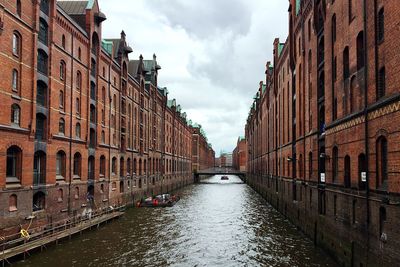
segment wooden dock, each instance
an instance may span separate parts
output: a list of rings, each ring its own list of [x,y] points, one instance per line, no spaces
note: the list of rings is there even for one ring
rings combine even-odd
[[[0,260],[2,261],[2,265],[5,266],[5,263],[9,263],[9,259],[18,256],[22,255],[24,256],[29,255],[29,251],[37,249],[42,249],[47,245],[53,243],[57,244],[59,240],[66,238],[70,238],[74,235],[82,232],[93,227],[97,227],[98,228],[101,224],[112,220],[118,218],[125,213],[120,211],[116,211],[114,212],[105,214],[94,218],[81,221],[78,223],[72,223],[61,226],[48,230],[44,233],[39,233],[31,235],[29,240],[22,238],[17,239],[7,243],[9,245],[13,243],[17,245],[7,249],[0,250]]]

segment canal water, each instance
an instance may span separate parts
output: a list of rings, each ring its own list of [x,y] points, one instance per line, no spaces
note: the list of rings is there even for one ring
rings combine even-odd
[[[308,239],[269,205],[254,191],[235,176],[229,176],[229,181],[222,181],[219,176],[213,176],[200,184],[188,186],[178,192],[182,199],[173,207],[156,209],[146,208],[132,208],[121,218],[96,230],[62,242],[56,246],[51,246],[42,253],[35,254],[13,266],[54,266],[58,267],[69,266],[180,266],[184,267],[195,266],[292,266],[338,266]]]

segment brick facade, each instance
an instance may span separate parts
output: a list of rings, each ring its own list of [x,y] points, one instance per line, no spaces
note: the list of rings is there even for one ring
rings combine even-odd
[[[344,266],[383,266],[396,265],[400,258],[397,250],[399,233],[395,226],[400,213],[398,208],[400,188],[399,169],[399,130],[400,98],[398,86],[400,77],[398,72],[400,57],[396,51],[400,45],[398,28],[400,7],[396,0],[289,0],[289,35],[286,42],[275,39],[273,61],[266,64],[266,81],[261,82],[253,103],[246,125],[246,137],[249,155],[248,164],[248,182],[270,202],[302,229],[318,244],[323,247]]]
[[[240,171],[246,172],[247,170],[247,148],[246,139],[243,137],[239,137],[237,143],[237,144],[232,154],[233,160],[233,168]]]
[[[200,125],[195,125],[191,126],[192,138],[192,171],[196,172],[214,167],[215,153],[211,146],[208,142]]]
[[[193,181],[192,172],[192,129],[176,101],[168,100],[168,90],[158,86],[157,78],[160,67],[155,56],[149,60],[144,60],[142,56],[137,60],[130,60],[129,55],[133,50],[127,45],[124,31],[118,39],[107,39],[102,37],[102,24],[106,18],[99,8],[97,1],[12,1],[0,0],[0,55],[2,67],[0,74],[0,158],[0,231],[24,223],[24,219],[32,214],[39,220],[54,220],[81,213],[87,208],[98,209],[131,203],[145,195],[170,191]]]

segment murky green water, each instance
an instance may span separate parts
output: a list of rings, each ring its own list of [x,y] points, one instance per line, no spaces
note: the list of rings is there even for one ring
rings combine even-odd
[[[217,175],[206,180],[204,184],[189,186],[179,192],[181,199],[174,207],[161,209],[132,208],[121,218],[99,229],[74,238],[70,241],[64,241],[57,246],[51,246],[43,253],[35,254],[23,262],[19,262],[16,266],[122,266],[239,266],[337,266],[323,252],[313,246],[312,242],[299,232],[247,185],[241,184],[239,178],[230,175],[230,181],[221,181]]]

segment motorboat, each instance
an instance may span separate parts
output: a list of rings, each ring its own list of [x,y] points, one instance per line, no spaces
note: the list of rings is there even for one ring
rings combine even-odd
[[[139,207],[171,207],[175,205],[180,199],[180,197],[178,196],[167,194],[163,194],[153,197],[149,197],[140,201],[138,201],[136,206]]]

